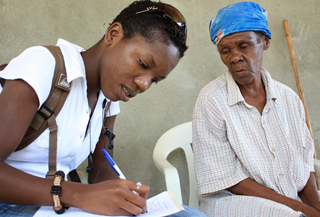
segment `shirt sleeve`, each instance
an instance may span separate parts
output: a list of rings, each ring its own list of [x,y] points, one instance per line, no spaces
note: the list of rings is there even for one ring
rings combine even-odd
[[[106,111],[107,107],[108,106],[104,107],[105,116],[108,117],[114,116],[120,113],[120,105],[119,101],[112,101],[109,108],[108,107],[108,111],[107,109]],[[110,102],[110,100],[104,96],[103,92],[101,90],[100,92],[101,96],[103,96],[103,101],[104,99],[106,100],[106,104]]]
[[[39,102],[39,109],[44,102],[45,102],[49,95],[51,89],[53,76],[55,68],[55,60],[53,56],[49,50],[44,47],[40,46],[35,46],[25,50],[18,56],[11,60],[6,68],[2,71],[0,71],[0,77],[10,80],[21,79],[23,80],[31,86],[37,94]]]
[[[120,113],[120,105],[119,101],[115,101],[117,102],[112,102],[110,106],[109,110],[106,115],[107,117],[116,115]]]
[[[304,107],[302,102],[298,96],[294,93],[294,100],[293,100],[296,106],[296,111],[295,113],[300,116],[300,122],[293,124],[299,124],[298,128],[301,132],[301,137],[300,135],[297,139],[297,143],[298,147],[299,157],[303,163],[305,167],[306,177],[310,176],[309,175],[309,172],[314,172],[314,166],[313,157],[315,149],[314,148],[314,141],[312,137],[309,129],[306,123],[306,119]],[[290,100],[289,103],[291,103]]]
[[[228,134],[225,120],[224,119],[223,114],[217,103],[208,97],[204,96],[203,97],[200,92],[194,111],[193,118],[193,143],[195,166],[196,175],[198,184],[199,194],[213,193],[222,190],[226,189],[240,182],[248,177],[240,162],[232,148],[228,140],[227,135]]]

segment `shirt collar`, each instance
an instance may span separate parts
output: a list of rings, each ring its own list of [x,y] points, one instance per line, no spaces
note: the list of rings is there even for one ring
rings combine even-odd
[[[242,95],[238,86],[232,76],[229,70],[226,74],[226,78],[228,95],[228,105],[231,106],[236,104],[240,102],[242,102],[248,107],[253,107],[246,103]],[[265,86],[267,97],[267,101],[270,101],[272,98],[276,103],[276,93],[274,85],[274,81],[272,80],[271,76],[267,70],[263,68],[261,70],[261,74],[263,82]]]
[[[86,76],[85,71],[85,67],[82,56],[81,56],[80,52],[85,51],[85,49],[77,45],[71,43],[63,39],[59,38],[57,44],[60,48],[63,55],[64,60],[67,73],[67,79],[69,83],[75,79],[81,77],[85,78]]]
[[[276,102],[277,97],[275,87],[274,80],[272,79],[270,74],[266,69],[262,68],[261,72],[262,78],[263,81],[265,86],[267,97],[267,101],[274,100]]]
[[[231,106],[238,103],[239,102],[245,102],[245,101],[242,95],[238,86],[232,76],[230,72],[228,71],[226,74],[227,89],[228,93],[228,105]]]

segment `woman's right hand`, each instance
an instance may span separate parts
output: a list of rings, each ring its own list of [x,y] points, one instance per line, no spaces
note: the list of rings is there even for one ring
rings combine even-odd
[[[116,215],[139,215],[146,212],[147,208],[146,201],[149,190],[149,186],[145,184],[142,185],[137,194],[133,192],[136,188],[136,182],[128,180],[120,179],[122,180],[112,180],[103,182],[96,184],[89,185],[77,183],[72,183],[66,182],[62,183],[62,187],[61,202],[66,206],[74,206],[79,208],[87,212],[98,214],[109,215],[113,216]],[[64,189],[68,191],[66,194],[62,194]],[[70,203],[69,201],[74,201]]]

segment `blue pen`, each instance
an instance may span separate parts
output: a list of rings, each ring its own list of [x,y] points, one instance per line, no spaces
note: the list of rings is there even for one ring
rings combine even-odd
[[[118,175],[120,179],[126,179],[126,178],[122,172],[121,171],[119,167],[118,167],[113,159],[108,152],[104,149],[102,149],[102,152],[106,159],[113,169],[117,174]],[[133,191],[133,193],[138,194],[136,191]]]
[[[120,179],[126,179],[126,178],[122,172],[121,171],[119,167],[118,167],[113,159],[108,152],[104,149],[102,149],[102,152],[106,159],[113,169],[117,174],[118,175]],[[132,192],[136,194],[137,194],[139,193],[133,190]],[[148,211],[145,212],[148,213]]]
[[[117,174],[118,175],[120,179],[126,179],[126,178],[122,172],[121,171],[119,167],[118,167],[113,159],[108,152],[104,149],[102,149],[102,152],[106,159],[113,169]]]

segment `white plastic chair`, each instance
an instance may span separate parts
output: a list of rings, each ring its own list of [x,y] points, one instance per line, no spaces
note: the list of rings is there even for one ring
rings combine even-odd
[[[196,196],[197,191],[197,187],[195,175],[193,153],[191,145],[192,141],[192,122],[187,122],[172,128],[166,132],[160,137],[155,146],[153,153],[153,159],[154,163],[159,170],[164,174],[167,190],[172,190],[175,196],[181,204],[183,204],[179,176],[177,169],[168,162],[167,159],[168,155],[173,151],[179,148],[183,150],[185,154],[188,167],[189,179],[189,206],[198,209],[198,200]]]

